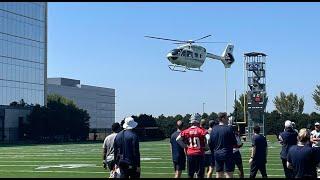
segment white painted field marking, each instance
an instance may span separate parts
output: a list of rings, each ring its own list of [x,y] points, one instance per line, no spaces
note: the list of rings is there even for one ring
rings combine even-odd
[[[36,168],[35,168],[36,170],[41,169],[56,168],[66,168],[71,169],[85,167],[99,167],[95,165],[97,164],[60,164],[58,165],[43,165]]]
[[[143,166],[142,165],[141,169],[171,169],[174,167],[172,166],[158,166],[154,167],[146,166],[147,167]],[[270,171],[268,170],[273,171],[283,171],[283,169],[273,169],[267,168],[267,171]],[[250,170],[250,168],[244,168],[242,169],[249,170]]]
[[[106,172],[89,171],[55,171],[43,170],[39,171],[29,170],[18,170],[14,171],[4,170],[0,170],[0,172],[16,173],[79,173],[83,174],[83,173],[87,174],[87,173],[91,174],[104,173],[108,173]]]
[[[142,162],[143,161],[156,160],[161,160],[163,158],[140,158]]]
[[[70,160],[66,161],[67,160],[55,160],[57,161],[53,160],[48,160],[50,161],[44,160],[24,160],[18,161],[20,160],[16,161],[10,161],[12,160],[8,161],[0,161],[0,163],[3,162],[70,162]],[[95,161],[87,161],[84,163],[91,162],[97,162],[97,160],[93,160]],[[81,161],[72,161],[71,159],[71,162],[83,162]]]

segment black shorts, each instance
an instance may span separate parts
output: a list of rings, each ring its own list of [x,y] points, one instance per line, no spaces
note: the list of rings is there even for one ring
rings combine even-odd
[[[315,162],[316,164],[320,163],[320,147],[313,147],[312,149],[314,150],[316,158],[315,156]]]
[[[234,172],[235,166],[235,162],[234,164],[233,158],[227,158],[224,160],[217,160],[216,158],[215,164],[216,168],[216,172]]]
[[[194,173],[197,173],[198,178],[204,178],[204,173],[205,169],[204,164],[204,155],[195,155],[191,156],[187,156],[188,164],[188,176],[189,178],[194,176]]]
[[[214,167],[215,165],[214,155],[212,154],[205,154],[205,158],[204,159],[205,161],[204,166],[206,167],[210,167],[208,166]]]
[[[186,164],[186,160],[185,159],[183,160],[184,159],[177,161],[173,161],[174,171],[180,171],[185,170],[186,165],[184,164]]]
[[[237,152],[233,153],[233,159],[236,166],[237,164],[238,169],[240,167],[243,167],[241,154],[240,153],[239,151],[235,151]]]

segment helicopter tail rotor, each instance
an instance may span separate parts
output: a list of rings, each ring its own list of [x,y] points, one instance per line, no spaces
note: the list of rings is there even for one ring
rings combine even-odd
[[[228,44],[226,48],[222,54],[222,59],[221,59],[223,63],[226,68],[230,68],[231,64],[235,61],[233,54],[234,45],[230,44]]]

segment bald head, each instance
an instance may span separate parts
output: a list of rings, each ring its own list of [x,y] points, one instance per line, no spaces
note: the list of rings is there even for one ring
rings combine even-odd
[[[206,120],[205,119],[201,119],[200,123],[200,127],[201,127],[205,128],[206,124]]]
[[[178,120],[176,124],[177,128],[177,129],[182,130],[183,126],[183,122],[180,120]]]

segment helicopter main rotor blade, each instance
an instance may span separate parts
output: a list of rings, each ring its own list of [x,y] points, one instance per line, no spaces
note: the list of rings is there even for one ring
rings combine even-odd
[[[208,35],[206,36],[205,36],[201,38],[194,40],[192,41],[194,42],[198,41],[202,39],[204,39],[211,36],[212,35]]]
[[[195,42],[198,43],[230,43],[228,42]]]
[[[188,44],[188,42],[179,42],[177,43],[172,43],[175,44]]]
[[[172,39],[164,38],[149,36],[143,36],[149,38],[150,38],[163,40],[172,41],[184,43],[189,42],[187,41],[178,40]]]

